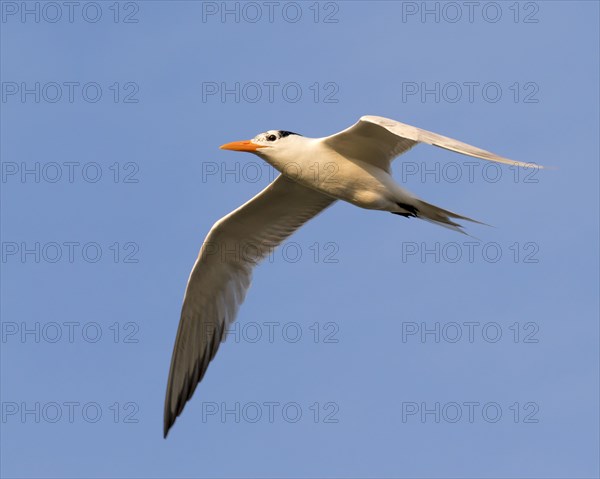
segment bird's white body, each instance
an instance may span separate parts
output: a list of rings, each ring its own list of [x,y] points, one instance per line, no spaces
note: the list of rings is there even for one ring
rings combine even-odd
[[[295,135],[287,137],[285,147],[277,151],[277,155],[270,155],[257,150],[256,154],[262,158],[287,177],[303,185],[339,200],[343,200],[362,208],[389,211],[402,211],[398,204],[410,199],[413,196],[397,184],[389,173],[377,166],[357,158],[345,157],[333,149],[321,138],[308,138]]]
[[[306,222],[338,200],[342,200],[362,208],[387,211],[403,216],[420,218],[462,232],[461,226],[453,220],[473,220],[422,201],[396,183],[390,173],[392,160],[419,143],[426,143],[474,157],[511,165],[533,167],[537,165],[513,161],[450,138],[382,117],[364,116],[355,124],[343,131],[325,138],[306,138],[290,132],[274,130],[259,135],[252,140],[230,143],[221,148],[255,153],[281,172],[280,176],[255,197],[215,223],[206,238],[188,281],[170,368],[165,405],[164,424],[165,436],[200,382],[225,335],[227,328],[233,321],[250,285],[253,267],[272,250]],[[224,251],[254,251],[251,255],[220,255]]]

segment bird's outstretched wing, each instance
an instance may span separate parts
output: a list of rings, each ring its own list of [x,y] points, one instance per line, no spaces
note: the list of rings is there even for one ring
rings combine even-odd
[[[323,139],[324,143],[344,156],[350,159],[356,159],[373,164],[384,170],[389,172],[391,161],[399,155],[407,151],[418,143],[425,143],[473,157],[505,164],[533,168],[543,168],[537,164],[515,161],[459,141],[425,130],[387,118],[376,116],[363,116],[356,124],[338,133]]]
[[[167,386],[164,414],[164,433],[165,437],[203,377],[221,342],[224,338],[228,325],[232,323],[250,285],[253,267],[273,249],[309,220],[333,203],[334,199],[296,183],[280,174],[270,185],[249,201],[218,221],[212,228],[206,238],[189,278],[184,298],[181,315],[173,352]]]

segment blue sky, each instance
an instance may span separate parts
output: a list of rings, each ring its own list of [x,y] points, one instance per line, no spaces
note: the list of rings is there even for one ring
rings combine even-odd
[[[96,2],[74,5],[2,1],[1,32],[2,281],[1,472],[3,477],[453,477],[590,478],[599,476],[598,182],[599,62],[598,4],[594,2],[409,2],[235,3],[182,1]],[[302,229],[258,269],[234,330],[165,442],[162,437],[162,410],[169,363],[186,281],[202,240],[213,223],[266,186],[273,174],[257,157],[218,150],[218,145],[276,128],[322,137],[345,128],[365,114],[386,116],[462,140],[515,159],[555,166],[538,173],[496,167],[432,147],[418,146],[393,164],[396,179],[425,200],[495,226],[468,225],[474,239],[422,222],[337,204]]]

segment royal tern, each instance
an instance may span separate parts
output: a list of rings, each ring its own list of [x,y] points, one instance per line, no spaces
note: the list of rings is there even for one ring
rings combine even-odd
[[[169,372],[164,413],[164,438],[193,393],[225,337],[227,328],[233,321],[250,285],[253,267],[271,251],[306,222],[317,215],[337,200],[343,200],[362,208],[385,211],[404,216],[420,218],[461,232],[461,226],[453,220],[473,220],[424,202],[394,182],[390,172],[391,161],[421,142],[474,157],[510,165],[538,168],[535,164],[514,161],[450,138],[382,117],[364,115],[356,124],[336,134],[322,138],[308,138],[288,131],[272,130],[260,134],[251,140],[222,144],[222,149],[255,153],[281,173],[271,184],[253,198],[215,223],[203,243],[187,284]]]

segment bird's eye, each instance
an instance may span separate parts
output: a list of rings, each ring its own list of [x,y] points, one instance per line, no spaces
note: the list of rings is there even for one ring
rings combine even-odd
[[[272,134],[271,134],[269,135],[268,135],[266,139],[268,140],[266,141],[275,141],[277,139],[276,135]]]

